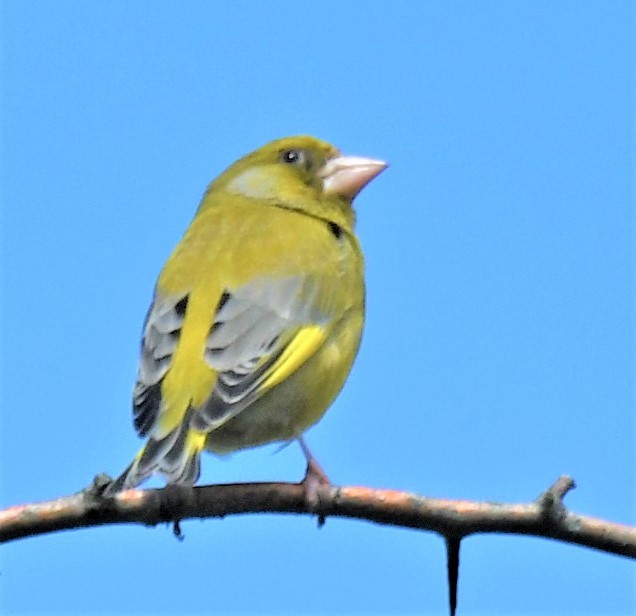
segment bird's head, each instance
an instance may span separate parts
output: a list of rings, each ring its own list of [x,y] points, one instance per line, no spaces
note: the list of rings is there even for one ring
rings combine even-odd
[[[354,156],[343,156],[333,145],[309,136],[294,136],[273,141],[247,155],[232,165],[210,185],[208,195],[228,193],[261,202],[267,202],[341,224],[352,230],[355,216],[351,205],[354,198],[364,186],[386,168],[387,164],[379,160]]]

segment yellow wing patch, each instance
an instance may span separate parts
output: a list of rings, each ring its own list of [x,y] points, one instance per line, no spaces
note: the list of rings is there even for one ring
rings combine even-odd
[[[267,376],[259,389],[262,391],[266,391],[274,387],[282,382],[290,376],[310,358],[320,347],[324,342],[327,336],[326,332],[322,327],[315,325],[308,325],[301,328],[287,346],[279,358],[270,368]]]

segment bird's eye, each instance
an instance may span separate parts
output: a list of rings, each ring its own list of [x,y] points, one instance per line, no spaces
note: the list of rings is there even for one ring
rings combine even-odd
[[[293,165],[296,164],[300,164],[304,163],[305,159],[304,152],[300,150],[290,149],[282,153],[281,158],[284,163]]]

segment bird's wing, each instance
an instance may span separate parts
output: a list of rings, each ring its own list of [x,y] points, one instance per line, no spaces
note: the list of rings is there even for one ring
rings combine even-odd
[[[150,433],[158,418],[161,406],[161,383],[171,364],[173,355],[178,344],[187,309],[188,295],[177,297],[166,297],[157,293],[148,311],[144,324],[138,373],[133,395],[133,409],[134,425],[139,436],[144,437]]]
[[[205,362],[217,372],[217,380],[211,396],[193,415],[191,425],[197,430],[208,432],[220,426],[291,375],[317,351],[326,339],[330,317],[317,309],[315,300],[318,289],[316,282],[301,276],[282,278],[260,278],[233,290],[225,290],[218,305],[205,347]]]

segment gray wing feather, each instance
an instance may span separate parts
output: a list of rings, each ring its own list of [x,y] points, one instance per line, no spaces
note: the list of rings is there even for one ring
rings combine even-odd
[[[232,291],[225,292],[206,343],[205,359],[209,366],[218,371],[218,381],[211,397],[193,417],[193,425],[196,429],[208,431],[223,423],[249,405],[257,394],[258,387],[267,374],[267,370],[278,358],[289,341],[287,334],[305,323],[325,323],[328,316],[319,313],[314,307],[315,289],[309,280],[299,277],[279,279],[259,279]]]
[[[161,407],[161,381],[169,369],[173,354],[177,346],[187,307],[188,295],[180,297],[160,297],[156,296],[148,311],[144,325],[137,378],[133,393],[133,409],[134,425],[139,435],[144,436],[150,432],[155,423]]]
[[[238,369],[252,368],[272,346],[276,338],[289,327],[306,321],[309,316],[308,298],[302,292],[302,279],[298,277],[281,279],[260,279],[237,289],[230,293],[226,291],[224,303],[217,313],[207,341],[205,358],[210,366],[221,373]]]

